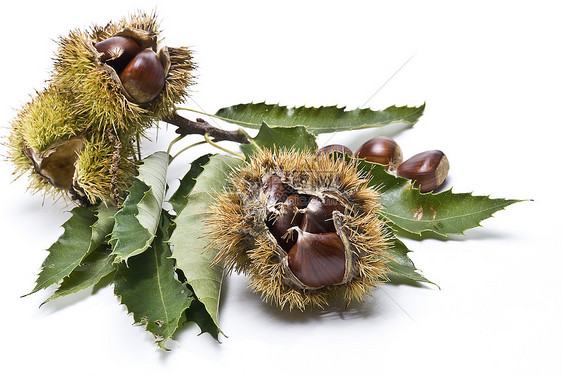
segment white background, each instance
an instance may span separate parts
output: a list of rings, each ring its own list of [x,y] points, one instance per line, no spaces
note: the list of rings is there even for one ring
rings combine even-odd
[[[182,330],[168,344],[172,352],[158,351],[151,335],[136,325],[108,286],[94,293],[90,290],[38,307],[53,289],[20,299],[31,289],[48,247],[58,238],[71,205],[26,192],[26,178],[12,182],[12,165],[0,162],[2,256],[0,264],[1,369],[22,374],[64,375],[71,374],[199,374],[213,370],[249,374],[314,374],[439,375],[562,375],[562,272],[560,148],[562,66],[560,13],[555,2],[471,1],[462,6],[452,2],[393,1],[391,5],[371,1],[187,2],[157,2],[167,46],[191,45],[199,67],[189,106],[211,112],[232,104],[263,101],[288,105],[335,105],[381,109],[391,105],[426,105],[425,114],[414,128],[397,127],[321,136],[318,143],[340,142],[354,149],[367,139],[379,134],[395,136],[407,157],[427,149],[442,149],[452,163],[448,184],[455,191],[535,201],[515,204],[463,235],[451,237],[449,241],[405,239],[417,267],[442,288],[388,284],[373,292],[373,297],[344,311],[338,308],[325,312],[283,312],[265,304],[247,290],[244,276],[229,276],[223,292],[220,323],[227,336],[219,343],[193,326]],[[3,5],[0,124],[3,137],[15,112],[48,77],[56,39],[70,30],[116,19],[137,9],[152,11],[156,1],[99,1],[83,3],[72,1],[11,1]],[[187,154],[170,170],[170,184],[173,188],[194,158],[205,150],[201,148]],[[163,125],[156,142],[144,144],[145,153],[163,149],[175,134]]]

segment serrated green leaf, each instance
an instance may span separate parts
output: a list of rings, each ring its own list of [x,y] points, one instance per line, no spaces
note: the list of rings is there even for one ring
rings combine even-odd
[[[117,211],[115,207],[111,206],[106,206],[102,204],[97,207],[97,218],[96,222],[92,225],[92,238],[91,243],[89,248],[89,252],[96,250],[104,243],[105,243],[113,228],[114,224],[114,217]]]
[[[167,169],[170,157],[164,152],[157,152],[144,159],[142,165],[139,166],[139,173],[129,190],[129,194],[120,210],[115,216],[115,224],[110,242],[112,245],[116,263],[125,262],[131,257],[144,252],[150,245],[156,233],[166,190]]]
[[[278,150],[284,148],[288,149],[315,151],[317,147],[316,141],[316,137],[312,134],[303,126],[281,127],[269,127],[269,125],[264,122],[255,138],[253,138],[251,143],[239,145],[245,156],[249,157],[256,151],[258,147],[263,148],[272,149],[276,148]]]
[[[155,336],[157,344],[164,349],[166,340],[171,337],[178,327],[180,319],[184,312],[190,305],[192,301],[191,292],[186,285],[176,279],[174,261],[171,257],[171,252],[167,233],[171,221],[165,213],[161,215],[156,236],[148,250],[129,260],[128,265],[122,263],[118,265],[114,281],[114,293],[121,298],[121,303],[126,305],[129,312],[133,314],[135,322],[146,326],[146,330],[150,331]]]
[[[395,274],[410,280],[418,282],[425,282],[435,284],[422,275],[416,268],[413,262],[407,254],[411,251],[407,248],[403,242],[395,238],[393,241],[393,246],[389,250],[389,256],[393,259],[387,263],[391,274]]]
[[[52,246],[48,250],[49,254],[43,262],[35,287],[29,294],[34,293],[51,285],[57,283],[70,274],[80,263],[87,254],[89,249],[92,233],[92,226],[96,220],[95,212],[91,208],[77,207],[71,210],[71,216],[63,225],[64,232]]]
[[[435,193],[421,193],[418,188],[413,188],[410,180],[394,176],[385,171],[384,166],[374,164],[363,160],[359,162],[359,167],[369,176],[369,185],[375,187],[381,194],[380,201],[383,205],[383,215],[395,225],[401,229],[414,234],[421,235],[426,232],[431,232],[444,236],[455,234],[462,234],[468,229],[480,226],[481,221],[492,216],[491,214],[521,200],[503,199],[492,199],[487,196],[474,196],[469,193],[453,193],[451,189],[443,192]]]
[[[64,232],[59,238],[49,249],[49,254],[44,261],[34,289],[29,294],[34,293],[51,285],[59,282],[69,275],[79,266],[86,256],[103,244],[112,227],[113,221],[112,215],[116,212],[114,209],[103,206],[90,208],[82,207],[77,207],[71,210],[71,218],[62,225]]]
[[[192,162],[190,170],[188,171],[180,181],[180,185],[168,201],[171,204],[177,216],[181,212],[187,203],[187,198],[189,194],[193,188],[195,184],[197,176],[203,171],[204,167],[209,161],[210,154],[208,154],[200,157]]]
[[[72,294],[95,285],[104,277],[116,270],[117,266],[113,262],[113,257],[110,253],[110,250],[105,243],[87,256],[79,266],[75,268],[69,276],[64,279],[56,291],[46,300],[41,304],[44,304],[52,300]]]
[[[347,111],[343,108],[335,106],[311,107],[288,107],[276,105],[270,105],[263,103],[255,103],[241,104],[219,109],[215,115],[226,121],[250,128],[259,128],[264,121],[271,126],[288,127],[300,125],[306,126],[309,131],[315,134],[334,132],[385,126],[394,123],[403,123],[411,125],[415,124],[423,113],[425,104],[418,107],[412,107],[404,106],[400,107],[392,106],[380,111],[374,111],[366,108]]]
[[[244,162],[239,159],[222,155],[213,155],[204,167],[187,199],[187,205],[175,219],[176,227],[170,239],[173,249],[173,256],[177,261],[177,266],[184,274],[188,283],[192,288],[196,296],[203,304],[216,325],[218,326],[218,309],[223,276],[223,269],[218,265],[211,267],[211,263],[217,251],[206,249],[209,240],[202,236],[204,225],[204,219],[208,218],[209,211],[217,193],[221,191],[225,186],[231,170]]]
[[[113,248],[113,253],[115,256],[115,262],[120,262],[147,249],[153,237],[152,233],[141,225],[136,217],[138,214],[138,204],[148,193],[150,189],[146,184],[139,180],[135,180],[129,189],[129,193],[123,204],[122,208],[116,213],[112,236],[110,242]]]
[[[204,304],[197,300],[193,300],[192,304],[186,311],[186,321],[196,323],[199,327],[202,333],[209,333],[214,339],[218,340],[219,333],[221,332],[219,328],[215,322],[206,309]]]

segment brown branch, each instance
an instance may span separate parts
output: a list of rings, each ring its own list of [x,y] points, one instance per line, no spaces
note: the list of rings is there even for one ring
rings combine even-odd
[[[185,118],[174,112],[173,114],[162,120],[168,123],[177,126],[176,133],[181,135],[196,134],[203,135],[207,134],[215,140],[213,141],[231,141],[245,144],[250,143],[245,133],[237,131],[229,131],[214,127],[204,120],[199,118],[194,121]]]

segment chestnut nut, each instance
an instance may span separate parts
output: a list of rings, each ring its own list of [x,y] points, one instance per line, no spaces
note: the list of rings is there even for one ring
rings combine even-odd
[[[343,145],[339,144],[332,144],[324,146],[317,151],[318,154],[331,154],[335,152],[338,152],[349,155],[349,156],[353,156],[353,152],[347,147]]]
[[[396,172],[398,176],[410,179],[414,181],[414,187],[419,187],[421,192],[428,192],[433,191],[440,187],[444,182],[447,176],[449,169],[449,162],[445,154],[439,150],[431,150],[417,154],[400,164]]]
[[[341,283],[344,278],[346,262],[344,245],[339,236],[335,232],[318,234],[306,232],[299,232],[298,240],[288,253],[288,261],[292,271],[298,279],[306,285],[314,288]]]
[[[359,158],[363,158],[370,162],[386,165],[388,170],[395,170],[402,161],[402,151],[399,145],[391,138],[384,136],[378,136],[371,139],[360,146],[355,155]]]
[[[157,55],[152,49],[146,48],[139,53],[128,63],[119,76],[122,84],[126,92],[135,102],[140,104],[147,103],[156,98],[163,88],[165,83],[165,73],[164,68]]]
[[[100,57],[100,61],[112,67],[119,74],[126,66],[141,50],[141,48],[137,42],[130,38],[119,36],[114,36],[94,44],[95,49],[102,54]]]

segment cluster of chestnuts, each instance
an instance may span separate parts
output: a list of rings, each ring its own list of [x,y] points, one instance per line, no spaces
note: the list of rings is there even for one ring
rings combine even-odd
[[[166,75],[162,59],[153,49],[148,47],[142,49],[140,44],[132,38],[123,36],[114,36],[94,44],[97,51],[101,53],[99,60],[113,68],[118,76],[123,88],[124,93],[134,102],[139,104],[151,102],[160,93],[164,86]]]
[[[267,227],[278,243],[288,254],[288,263],[293,273],[304,285],[314,288],[341,283],[345,279],[346,261],[344,244],[337,234],[332,216],[333,212],[345,213],[346,209],[342,203],[335,198],[327,197],[322,200],[318,197],[313,195],[300,193],[286,183],[277,175],[272,175],[266,182],[264,188],[268,216],[266,220]],[[321,268],[317,264],[317,260],[322,260]]]
[[[422,152],[415,155],[404,161],[402,151],[399,145],[391,138],[384,136],[379,136],[371,139],[360,146],[354,154],[350,149],[345,146],[336,144],[325,146],[318,151],[324,153],[329,153],[337,151],[378,164],[386,165],[388,171],[393,172],[398,176],[412,180],[414,187],[419,188],[421,192],[428,192],[437,190],[442,186],[446,179],[449,169],[449,162],[445,154],[439,150],[431,150]]]

